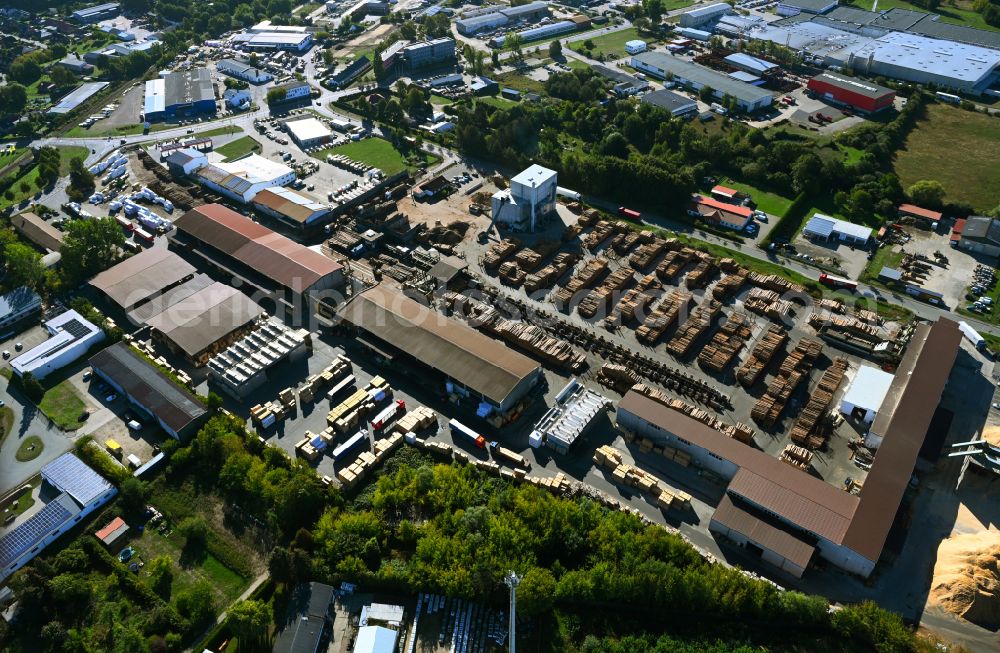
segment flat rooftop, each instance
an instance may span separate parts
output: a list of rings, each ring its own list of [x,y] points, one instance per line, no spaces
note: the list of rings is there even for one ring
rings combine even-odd
[[[285,124],[293,137],[299,142],[306,142],[330,137],[332,133],[322,122],[315,118],[305,118],[305,119],[290,121]]]

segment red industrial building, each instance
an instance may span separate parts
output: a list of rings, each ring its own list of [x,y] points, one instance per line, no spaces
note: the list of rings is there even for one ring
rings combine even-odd
[[[808,83],[808,89],[818,94],[824,98],[840,104],[847,105],[857,110],[868,113],[874,113],[892,106],[895,96],[895,91],[878,85],[871,82],[828,72],[824,72],[811,79]]]

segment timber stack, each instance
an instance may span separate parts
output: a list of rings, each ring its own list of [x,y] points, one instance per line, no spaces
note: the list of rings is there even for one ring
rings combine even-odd
[[[559,310],[568,310],[571,301],[578,292],[592,286],[608,267],[608,260],[598,257],[588,261],[563,287],[558,289],[554,296],[554,302]]]
[[[681,325],[671,341],[667,346],[667,351],[676,357],[681,358],[688,354],[696,341],[708,330],[712,322],[722,309],[722,304],[713,299],[707,299],[694,310],[688,320]]]
[[[809,338],[803,338],[781,364],[777,376],[773,379],[766,392],[757,402],[751,411],[751,417],[758,423],[766,427],[773,425],[783,411],[792,394],[801,382],[807,378],[812,367],[822,351],[822,342]]]
[[[722,372],[732,361],[742,349],[752,333],[752,320],[746,313],[734,312],[729,315],[727,322],[713,335],[712,340],[699,352],[698,361],[703,367],[716,372]]]
[[[486,270],[494,270],[498,268],[500,264],[512,255],[519,248],[520,244],[517,240],[505,239],[498,243],[492,245],[488,250],[483,259],[483,265]]]
[[[673,290],[653,308],[642,324],[636,330],[636,338],[644,344],[653,345],[677,319],[681,311],[686,309],[692,299],[691,293],[680,290]]]
[[[526,292],[533,293],[544,287],[551,287],[568,270],[580,259],[579,255],[574,253],[563,252],[556,255],[552,262],[544,267],[540,270],[527,275],[524,281],[524,287]]]
[[[833,363],[824,373],[798,418],[790,433],[790,438],[794,443],[814,449],[821,447],[825,441],[825,437],[814,432],[821,419],[832,403],[834,395],[842,382],[848,367],[848,361],[843,358],[836,358]]]

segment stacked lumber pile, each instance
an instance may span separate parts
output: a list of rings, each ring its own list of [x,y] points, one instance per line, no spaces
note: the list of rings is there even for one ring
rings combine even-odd
[[[682,309],[686,309],[692,298],[691,292],[678,290],[673,290],[655,307],[646,318],[641,326],[636,329],[636,336],[639,341],[648,345],[655,343],[677,318]]]
[[[727,274],[741,274],[745,276],[748,274],[748,270],[742,267],[735,259],[729,258],[724,258],[719,260],[718,264],[721,270]]]
[[[524,281],[524,287],[527,292],[532,294],[543,287],[549,287],[553,284],[581,258],[578,254],[566,252],[561,252],[555,257],[551,263],[540,270],[527,275]]]
[[[765,275],[755,272],[751,272],[748,277],[748,281],[753,285],[783,294],[788,292],[797,293],[806,293],[805,287],[799,284],[794,283],[778,275]]]
[[[790,439],[797,444],[812,448],[819,448],[825,443],[825,437],[814,432],[816,426],[833,401],[834,395],[842,382],[848,366],[848,361],[843,358],[836,358],[833,363],[824,373],[798,418],[790,433]]]
[[[660,390],[642,383],[633,385],[633,390],[650,398],[667,407],[689,416],[728,436],[747,444],[752,443],[755,432],[753,428],[741,422],[732,425],[718,419],[711,414],[679,399],[670,397]]]
[[[658,289],[663,287],[655,273],[651,273],[642,277],[638,282],[637,286],[641,289]]]
[[[832,316],[827,319],[817,313],[813,313],[810,317],[809,324],[817,329],[826,324],[829,329],[848,333],[858,336],[866,340],[881,341],[883,338],[882,330],[878,327],[854,317],[848,316]]]
[[[744,307],[751,312],[765,316],[778,321],[782,321],[789,318],[792,310],[792,303],[788,300],[782,300],[777,292],[761,288],[755,287],[748,294],[744,301]]]
[[[682,324],[667,346],[667,351],[678,358],[686,356],[694,344],[708,329],[714,319],[721,312],[722,304],[713,299],[707,299],[694,310],[688,320]]]
[[[706,287],[718,268],[710,256],[701,256],[701,260],[697,265],[686,277],[685,282],[688,289],[698,289]]]
[[[742,349],[752,333],[751,329],[752,323],[751,319],[747,314],[739,312],[732,312],[725,324],[713,335],[712,340],[699,352],[698,361],[703,367],[721,373],[732,361]]]
[[[821,311],[825,310],[831,313],[840,314],[845,313],[845,307],[843,302],[839,299],[827,298],[823,298],[817,303],[818,307]]]
[[[743,271],[731,272],[721,279],[712,289],[712,295],[714,299],[721,301],[737,294],[746,282],[747,277],[747,273],[744,269]]]
[[[751,387],[759,378],[778,350],[782,348],[789,338],[787,332],[782,328],[776,325],[771,325],[768,330],[759,340],[751,352],[750,356],[738,370],[736,376],[741,385],[747,388]]]
[[[584,236],[581,241],[584,248],[592,251],[613,235],[617,228],[610,222],[602,220],[595,225],[593,230]]]
[[[557,290],[554,296],[554,302],[558,308],[563,309],[568,308],[570,302],[576,293],[593,285],[608,266],[608,260],[599,257],[590,260],[577,272],[570,279],[565,286]]]
[[[544,241],[537,244],[532,248],[528,248],[521,251],[515,255],[514,260],[523,271],[527,272],[532,272],[539,268],[543,260],[559,248],[558,243],[548,241]]]
[[[502,458],[513,466],[520,467],[527,471],[530,471],[531,467],[530,461],[520,454],[511,450],[500,446],[492,448],[492,456],[495,458]]]
[[[804,471],[808,470],[811,464],[813,457],[813,453],[807,449],[789,443],[779,455],[778,459],[783,462]]]
[[[636,466],[624,462],[619,451],[608,445],[603,445],[595,451],[593,461],[596,465],[611,470],[612,479],[617,483],[638,489],[642,493],[650,496],[661,509],[677,508],[682,509],[690,506],[691,496],[684,492],[671,488],[651,474]],[[684,466],[690,465],[690,456],[671,447],[657,447],[649,440],[643,439],[639,446],[644,453],[653,452],[666,456],[673,461],[676,453],[683,453]],[[671,450],[669,455],[664,453],[665,448]]]
[[[880,325],[884,324],[884,320],[877,312],[863,309],[856,309],[855,314],[856,318],[860,321],[875,325]]]
[[[639,244],[641,237],[641,233],[649,233],[647,232],[638,232],[630,229],[626,226],[626,231],[615,236],[612,242],[611,247],[617,254],[622,255],[626,254]]]
[[[696,251],[686,247],[682,249],[670,251],[659,264],[656,269],[657,276],[662,280],[668,282],[672,282],[679,273],[695,256]]]
[[[623,296],[617,307],[617,312],[620,316],[620,320],[628,321],[635,319],[637,312],[644,310],[656,297],[651,292],[640,287],[636,287],[626,292]]]
[[[661,238],[655,238],[650,242],[642,245],[629,256],[629,265],[638,271],[642,271],[648,268],[653,262],[667,247],[667,242]]]
[[[520,244],[517,240],[505,239],[500,242],[495,244],[490,247],[484,256],[483,261],[483,265],[486,270],[494,270],[505,260],[511,256],[517,250]]]
[[[364,451],[360,453],[357,459],[337,472],[337,478],[345,488],[350,488],[365,477],[372,469],[384,461],[386,457],[403,443],[404,437],[402,433],[394,433],[387,438],[376,440],[373,447],[373,452]]]
[[[579,371],[586,367],[586,359],[585,355],[576,351],[570,343],[550,336],[540,326],[500,318],[493,325],[493,329],[505,341],[521,348],[538,358],[553,365],[573,371]]]
[[[581,227],[586,228],[599,221],[601,215],[598,209],[586,208],[578,219],[577,224]]]
[[[801,382],[808,377],[810,370],[822,351],[822,342],[808,338],[803,338],[781,364],[777,376],[773,379],[766,392],[756,403],[751,411],[751,417],[765,427],[773,425],[783,411],[792,394]]]
[[[607,310],[610,300],[634,279],[634,270],[627,266],[621,266],[608,276],[601,285],[590,293],[579,303],[578,308],[579,314],[590,319],[600,311]]]
[[[498,276],[502,283],[515,287],[519,287],[525,279],[526,274],[515,261],[508,261],[501,264],[499,268]]]
[[[424,406],[420,406],[409,411],[392,425],[392,430],[405,435],[407,433],[417,433],[431,426],[436,420],[436,415],[434,411]]]
[[[640,376],[630,368],[624,365],[616,364],[604,363],[598,373],[598,382],[605,386],[610,388],[622,395],[641,381]]]

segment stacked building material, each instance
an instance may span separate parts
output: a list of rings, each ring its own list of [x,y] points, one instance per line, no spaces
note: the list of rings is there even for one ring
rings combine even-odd
[[[820,448],[826,440],[825,436],[815,433],[815,428],[833,401],[834,395],[842,382],[848,367],[848,361],[843,358],[836,358],[833,363],[824,373],[798,418],[790,433],[790,439],[796,443],[811,448]]]
[[[779,460],[799,469],[806,471],[810,468],[813,457],[813,453],[807,449],[793,444],[788,444],[778,456]]]
[[[845,308],[844,304],[840,299],[824,298],[819,301],[817,305],[820,310],[836,314],[841,314],[845,312]]]
[[[672,398],[663,392],[651,386],[641,383],[633,385],[632,389],[667,407],[687,415],[728,436],[747,444],[752,443],[755,432],[753,428],[741,422],[732,425],[718,419],[708,412],[691,405],[677,398]]]
[[[578,292],[592,286],[605,271],[608,266],[608,261],[600,256],[589,261],[561,288],[557,290],[554,296],[554,302],[560,310],[568,310],[571,301]]]
[[[662,335],[677,319],[681,311],[686,309],[692,298],[691,292],[679,290],[673,290],[653,308],[642,324],[636,330],[636,337],[642,344],[653,345]]]
[[[712,322],[721,310],[722,304],[713,299],[707,299],[694,310],[688,320],[681,324],[677,332],[667,346],[667,351],[679,358],[686,356],[690,351],[694,344],[709,328]]]
[[[514,254],[521,244],[517,240],[505,239],[491,246],[485,254],[482,262],[483,266],[486,270],[494,270],[504,261]]]
[[[592,231],[584,235],[581,242],[584,248],[592,251],[598,247],[609,238],[615,234],[616,228],[614,224],[608,221],[602,220],[596,223]]]
[[[609,275],[602,284],[587,295],[579,304],[577,309],[582,316],[592,318],[600,311],[606,311],[611,301],[630,283],[634,280],[634,270],[627,266],[621,266]]]
[[[691,272],[686,276],[685,281],[687,288],[692,289],[698,289],[706,287],[718,268],[713,259],[709,255],[700,256],[701,260]]]
[[[579,260],[580,256],[574,253],[562,252],[555,257],[551,263],[540,270],[527,275],[524,281],[524,287],[526,292],[533,293],[544,287],[551,287],[557,280]]]
[[[513,261],[506,261],[499,266],[498,276],[502,283],[515,287],[519,287],[524,282],[526,275],[525,271],[520,268],[517,262]]]
[[[741,266],[735,259],[729,258],[723,258],[718,261],[718,265],[723,272],[727,274],[741,274],[745,276],[749,273],[747,269]]]
[[[511,450],[498,445],[499,446],[491,447],[492,454],[494,458],[500,458],[510,463],[515,466],[520,467],[529,472],[531,468],[530,461],[522,455]]]
[[[616,235],[611,245],[613,250],[620,255],[625,255],[638,245],[644,234],[648,234],[650,232],[640,232],[630,229],[628,225],[624,225],[625,231]]]
[[[825,325],[827,329],[849,333],[863,339],[876,342],[883,340],[883,333],[880,328],[870,323],[851,316],[831,316],[827,318],[814,312],[810,317],[809,325],[817,329]]]
[[[656,272],[657,276],[662,280],[666,282],[672,282],[682,269],[695,257],[696,251],[686,247],[682,249],[670,251],[667,254],[657,267]]]
[[[530,248],[523,249],[514,256],[514,260],[523,271],[527,272],[533,272],[541,266],[543,260],[559,248],[559,244],[551,241],[543,241]]]
[[[822,342],[808,338],[803,338],[781,364],[777,376],[773,379],[766,392],[756,403],[751,411],[751,417],[764,427],[773,425],[783,411],[792,394],[801,382],[808,377],[810,370],[822,351]]]
[[[782,321],[790,317],[792,306],[790,301],[781,299],[778,292],[757,287],[750,290],[744,301],[744,306],[748,311],[768,317],[777,321]]]
[[[690,505],[691,496],[684,492],[671,488],[651,474],[633,465],[624,463],[620,452],[607,445],[603,445],[594,452],[593,463],[612,471],[612,479],[620,484],[635,488],[654,499],[661,509],[684,509]],[[680,452],[676,449],[657,447],[647,440],[640,444],[640,449],[647,453],[653,451],[674,460],[673,456]],[[690,463],[690,456],[681,457],[688,462],[684,466]],[[670,455],[664,453],[664,449],[670,449]]]
[[[418,406],[408,412],[393,424],[393,430],[404,435],[407,433],[417,433],[431,426],[436,420],[436,414],[430,409],[424,406]]]
[[[752,320],[747,314],[739,312],[732,312],[725,324],[714,334],[712,340],[698,353],[698,361],[703,367],[721,373],[732,361],[741,350],[751,335]]]
[[[748,281],[753,285],[780,293],[778,294],[791,293],[798,293],[805,294],[806,290],[804,286],[792,282],[776,274],[766,275],[755,272],[751,272],[748,276]]]
[[[642,271],[648,268],[655,260],[667,247],[667,241],[661,238],[655,237],[652,241],[642,245],[629,256],[629,265],[638,271]]]
[[[623,395],[630,389],[641,381],[640,376],[628,367],[620,364],[604,363],[598,373],[598,381],[603,385],[610,388]]]
[[[588,227],[600,221],[601,214],[597,209],[587,208],[583,212],[579,218],[577,224],[584,228]]]
[[[712,289],[712,295],[714,299],[721,301],[737,294],[746,282],[747,273],[744,269],[740,271],[727,273]]]
[[[617,313],[622,321],[630,321],[636,318],[636,315],[641,313],[655,299],[655,295],[651,291],[636,287],[625,293],[622,298],[617,307]]]

